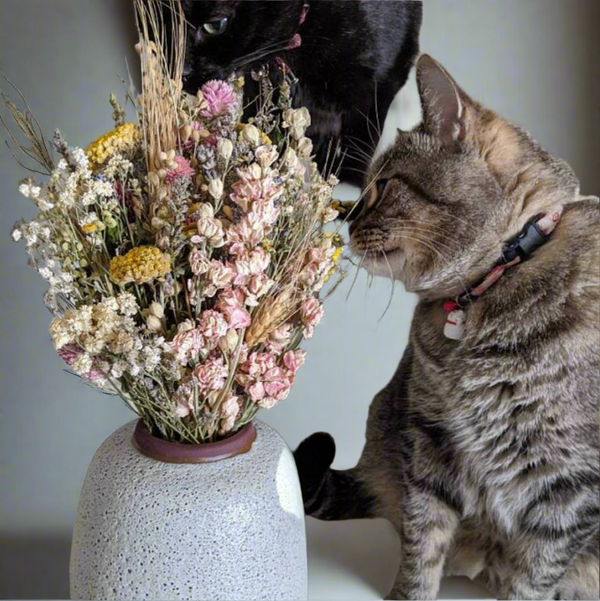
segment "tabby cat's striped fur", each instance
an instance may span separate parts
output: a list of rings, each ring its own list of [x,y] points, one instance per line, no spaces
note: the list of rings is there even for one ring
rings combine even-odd
[[[389,599],[435,599],[443,574],[464,574],[488,587],[500,599],[599,599],[599,449],[600,343],[599,320],[600,214],[597,199],[581,199],[576,178],[566,163],[548,156],[526,133],[469,98],[438,63],[426,55],[418,63],[418,81],[423,107],[424,123],[411,133],[399,132],[396,143],[374,163],[370,173],[380,181],[351,229],[354,249],[373,274],[391,274],[420,296],[408,345],[397,372],[371,405],[363,454],[356,468],[342,472],[329,469],[336,449],[330,436],[318,433],[303,442],[296,453],[307,513],[323,520],[384,516],[396,526],[401,540],[400,567]],[[563,217],[548,241],[523,263],[507,271],[501,280],[467,309],[465,339],[456,341],[445,339],[443,302],[489,271],[500,254],[504,241],[515,235],[532,216],[555,208],[564,205]]]

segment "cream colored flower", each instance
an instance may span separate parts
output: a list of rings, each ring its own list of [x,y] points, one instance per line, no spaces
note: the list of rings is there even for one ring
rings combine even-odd
[[[233,152],[233,143],[229,139],[223,138],[219,138],[217,142],[217,151],[220,156],[227,162],[231,157]]]
[[[277,159],[279,155],[277,150],[275,146],[271,145],[263,145],[256,149],[255,154],[258,162],[262,168],[262,169],[266,169],[272,165]]]
[[[311,119],[308,110],[304,107],[297,109],[288,109],[284,111],[283,118],[283,128],[290,128],[290,134],[294,139],[299,140],[304,136],[306,130],[311,123]]]
[[[304,137],[299,140],[297,147],[297,151],[299,156],[303,158],[309,158],[313,150],[313,145],[311,140],[307,137]]]
[[[261,143],[261,137],[260,132],[256,126],[252,125],[246,125],[242,131],[242,139],[247,142],[256,147]]]
[[[213,179],[209,181],[208,189],[209,193],[216,201],[220,200],[223,194],[223,190],[224,188],[222,180],[218,179]]]

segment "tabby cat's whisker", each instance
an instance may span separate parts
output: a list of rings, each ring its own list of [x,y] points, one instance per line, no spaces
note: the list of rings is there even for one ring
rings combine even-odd
[[[385,252],[382,249],[382,253],[387,265],[389,271],[391,283],[390,296],[388,303],[383,313],[377,322],[380,323],[386,314],[390,307],[392,302],[395,289],[395,280],[393,272],[388,258]]]
[[[356,272],[353,280],[347,295],[346,298],[347,302],[357,280],[360,269],[369,251],[366,249],[363,254],[361,259],[356,269]]]

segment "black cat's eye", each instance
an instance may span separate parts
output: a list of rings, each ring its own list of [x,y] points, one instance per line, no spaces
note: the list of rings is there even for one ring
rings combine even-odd
[[[229,17],[224,17],[217,20],[207,22],[202,25],[202,28],[205,33],[211,36],[217,36],[225,33],[228,28],[229,24]]]

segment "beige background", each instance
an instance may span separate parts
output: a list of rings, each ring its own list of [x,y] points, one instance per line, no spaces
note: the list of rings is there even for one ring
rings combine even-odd
[[[133,416],[119,400],[101,396],[62,371],[63,365],[53,351],[47,331],[50,317],[42,305],[43,285],[27,266],[23,247],[12,243],[8,233],[19,216],[33,216],[32,207],[15,190],[23,174],[3,148],[0,152],[0,392],[0,598],[68,597],[68,546],[79,490],[92,454],[106,436]],[[600,192],[600,81],[597,27],[600,22],[600,3],[596,0],[426,0],[421,48],[441,61],[468,93],[527,128],[550,151],[568,160],[579,174],[584,194]],[[0,0],[0,70],[20,86],[47,133],[58,126],[72,145],[84,145],[112,126],[107,95],[122,88],[117,75],[127,77],[126,59],[134,65],[126,0]],[[315,430],[331,431],[339,445],[335,467],[351,467],[360,455],[369,400],[390,379],[405,345],[414,299],[397,287],[390,309],[382,318],[391,291],[388,281],[375,281],[369,290],[362,272],[348,300],[349,283],[328,303],[326,319],[306,348],[310,352],[290,398],[260,418],[274,426],[292,447]],[[377,599],[387,591],[396,569],[396,537],[384,521],[326,524],[308,520],[312,599]],[[385,127],[388,138],[397,126],[407,126],[419,119],[413,81],[397,101]],[[454,582],[442,589],[446,598],[468,598],[478,594],[477,589]],[[356,197],[355,189],[340,190],[346,198]]]

